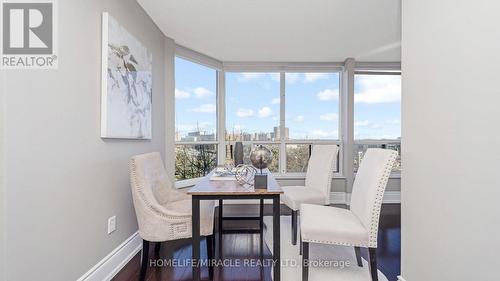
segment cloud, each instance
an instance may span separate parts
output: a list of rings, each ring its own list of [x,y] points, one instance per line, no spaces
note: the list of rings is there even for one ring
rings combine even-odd
[[[266,74],[264,73],[255,73],[248,72],[244,73],[241,73],[238,78],[238,81],[242,81],[244,82],[253,80],[258,79],[264,76]]]
[[[333,139],[338,138],[338,131],[326,131],[319,129],[315,129],[311,131],[310,130],[309,135],[313,138],[329,138]]]
[[[280,98],[273,98],[271,102],[271,104],[280,104]]]
[[[242,118],[254,116],[254,111],[252,109],[238,108],[236,114],[237,116]]]
[[[304,122],[305,119],[304,116],[300,115],[298,117],[297,115],[294,119],[295,122],[300,122],[298,123]]]
[[[211,130],[212,128],[213,127],[211,122],[200,122],[196,124],[186,123],[180,124],[176,124],[176,131],[187,132],[185,131],[193,132],[191,131],[196,131],[198,128],[203,131],[206,130]]]
[[[300,79],[300,74],[298,73],[286,73],[285,75],[286,81],[287,83],[291,83],[292,84],[296,82]]]
[[[183,91],[176,88],[175,89],[175,98],[178,99],[183,99],[188,98],[192,95],[189,92]]]
[[[324,101],[337,100],[339,95],[339,90],[337,89],[326,89],[322,91],[321,91],[318,93],[317,94],[318,99]]]
[[[373,124],[374,123],[368,120],[361,120],[359,121],[355,121],[354,124],[355,127],[365,127],[369,126]]]
[[[194,89],[193,92],[198,98],[202,98],[214,95],[215,94],[211,91],[205,88],[201,87],[198,87]]]
[[[313,82],[319,80],[328,79],[328,77],[329,77],[327,73],[305,73],[305,77],[304,81],[307,82]]]
[[[263,118],[267,118],[273,115],[273,111],[269,107],[265,106],[258,110],[258,117]]]
[[[275,81],[279,82],[280,80],[280,73],[270,73],[270,76],[273,81]]]
[[[191,109],[191,111],[201,113],[211,113],[216,112],[216,105],[214,104],[203,104],[198,107]]]
[[[356,90],[354,98],[355,103],[367,103],[369,104],[380,103],[401,102],[401,77],[398,75],[359,75],[356,80]]]
[[[338,119],[338,115],[335,113],[325,113],[327,114],[320,115],[320,120],[327,121],[334,121]]]

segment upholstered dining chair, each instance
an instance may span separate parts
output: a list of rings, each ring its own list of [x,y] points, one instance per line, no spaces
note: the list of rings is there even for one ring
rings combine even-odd
[[[130,170],[130,179],[133,201],[139,227],[139,235],[143,239],[142,262],[139,280],[144,280],[146,274],[148,263],[149,246],[150,242],[157,242],[155,248],[155,253],[159,254],[161,243],[162,242],[192,237],[192,228],[191,197],[184,193],[175,189],[165,170],[160,154],[156,152],[133,156],[130,160],[129,166]],[[207,236],[207,252],[210,260],[213,256],[213,237],[214,205],[213,201],[203,201],[200,207],[200,236]],[[213,273],[211,268],[209,271],[210,277]]]
[[[301,244],[303,260],[309,260],[309,243],[333,244],[354,247],[358,266],[362,266],[359,247],[368,248],[370,261],[369,265],[372,281],[378,281],[376,255],[378,229],[381,206],[383,197],[388,180],[397,155],[396,151],[384,149],[368,149],[362,160],[354,182],[351,198],[350,210],[334,207],[320,206],[308,204],[302,204],[300,209],[301,215],[300,227],[301,233]],[[303,263],[303,281],[308,280],[308,270],[307,263]]]
[[[288,207],[292,209],[292,244],[296,246],[297,238],[297,216],[301,204],[305,203],[323,205],[330,205],[330,193],[332,178],[337,159],[338,149],[338,145],[313,145],[312,152],[308,164],[305,182],[305,186],[289,186],[283,187],[284,193],[281,199]]]

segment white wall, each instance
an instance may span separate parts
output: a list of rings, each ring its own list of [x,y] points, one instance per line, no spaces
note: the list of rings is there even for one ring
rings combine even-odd
[[[6,280],[13,281],[65,281],[77,279],[138,229],[131,199],[128,172],[128,160],[131,155],[152,151],[159,151],[164,155],[168,146],[171,150],[173,138],[166,140],[165,118],[172,118],[171,110],[165,110],[165,95],[173,97],[173,83],[171,78],[165,79],[165,75],[173,74],[173,58],[165,59],[165,48],[173,54],[173,42],[167,40],[135,0],[65,0],[59,2],[59,69],[54,71],[42,70],[15,70],[3,72],[1,89],[5,92],[5,109],[4,132],[6,136],[4,156],[6,173],[6,249],[0,250],[8,256],[5,268]],[[153,53],[153,139],[149,141],[117,140],[101,140],[100,131],[101,13],[106,10],[123,25]],[[107,236],[107,218],[113,215],[117,215],[117,231]]]
[[[500,166],[500,117],[498,108],[500,104],[500,47],[499,18],[500,2],[483,0],[469,1],[445,0],[403,0],[402,69],[403,76],[402,127],[403,170],[402,185],[402,276],[408,281],[440,281],[499,280],[499,267],[498,251],[500,247],[500,179],[498,170]]]

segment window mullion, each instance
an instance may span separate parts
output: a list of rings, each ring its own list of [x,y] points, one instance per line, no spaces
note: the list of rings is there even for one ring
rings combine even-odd
[[[225,132],[226,134],[225,121],[225,71],[217,71],[217,90],[216,88],[217,94],[217,143],[218,141],[217,161],[218,165],[223,165],[225,161],[226,151]]]
[[[285,97],[286,99],[285,92],[285,72],[280,72],[280,141],[280,163],[279,165],[280,173],[284,174],[286,171],[286,146],[285,142],[286,138],[285,109]]]
[[[342,82],[341,103],[343,108],[342,113],[342,130],[343,152],[342,162],[344,175],[346,179],[346,191],[351,192],[354,179],[354,161],[353,157],[354,145],[354,70],[355,62],[353,58],[348,58],[345,62],[345,67],[342,76]]]

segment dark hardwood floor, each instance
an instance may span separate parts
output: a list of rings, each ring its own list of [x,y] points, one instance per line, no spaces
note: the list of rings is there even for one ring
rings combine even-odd
[[[228,266],[217,266],[214,270],[214,280],[243,280],[247,281],[258,280],[271,280],[271,267],[268,262],[271,258],[271,253],[265,245],[263,249],[263,256],[260,255],[260,234],[246,233],[238,233],[236,234],[224,234],[222,242],[222,259],[229,260],[233,259],[242,260],[251,260],[257,264],[261,263],[265,266],[245,266],[241,264],[225,264]],[[383,204],[381,214],[377,253],[378,267],[387,277],[389,281],[396,281],[400,271],[400,204]],[[189,239],[163,243],[159,257],[154,255],[154,246],[150,247],[150,259],[157,260],[157,266],[148,267],[147,281],[184,281],[191,280],[191,266],[183,262],[191,258],[191,243]],[[138,280],[140,264],[140,252],[115,276],[112,281],[134,281]],[[242,224],[246,228],[251,229],[258,228],[258,223],[248,222],[225,221],[225,228],[241,228]],[[218,235],[215,235],[216,245],[215,258],[221,258]],[[202,240],[201,255],[202,259],[207,257],[206,248],[206,240]],[[208,267],[202,267],[201,274],[203,280],[208,280]],[[161,264],[170,259],[180,262],[174,267]],[[290,210],[282,205],[282,215],[290,215]],[[265,215],[272,215],[271,207],[266,205]],[[362,254],[367,260],[367,251],[362,249]],[[237,205],[230,208],[238,208]],[[216,217],[219,212],[215,211]]]

